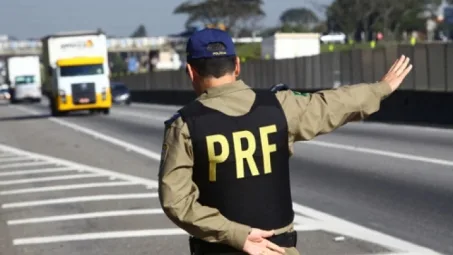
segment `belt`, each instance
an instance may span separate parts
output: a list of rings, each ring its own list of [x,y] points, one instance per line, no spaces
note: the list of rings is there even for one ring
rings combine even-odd
[[[207,242],[192,236],[189,238],[189,242],[191,255],[226,254],[247,254],[242,251],[236,249],[226,244],[214,243]],[[297,231],[293,231],[266,238],[270,241],[281,247],[285,247],[289,248],[292,247],[296,247],[297,241]]]

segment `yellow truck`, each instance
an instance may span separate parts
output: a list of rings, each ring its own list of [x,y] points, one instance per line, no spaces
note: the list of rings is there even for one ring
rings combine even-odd
[[[106,35],[100,32],[89,31],[87,32],[74,32],[53,34],[42,38],[44,72],[47,74],[43,87],[43,94],[49,98],[49,104],[52,116],[60,116],[72,111],[88,110],[92,113],[101,112],[105,114],[109,114],[112,103],[112,98],[110,88],[110,72],[108,58],[108,48]]]

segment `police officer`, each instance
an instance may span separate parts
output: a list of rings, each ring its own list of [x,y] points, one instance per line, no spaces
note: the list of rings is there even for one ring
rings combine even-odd
[[[360,120],[379,110],[380,102],[399,86],[412,67],[404,56],[397,60],[381,82],[373,84],[360,84],[309,94],[295,93],[284,85],[278,85],[267,91],[255,91],[237,78],[240,73],[240,61],[236,56],[233,41],[226,32],[216,29],[204,29],[193,34],[187,44],[187,72],[198,98],[181,109],[171,118],[165,122],[165,130],[159,175],[159,185],[160,203],[165,213],[175,224],[189,233],[191,254],[249,254],[254,255],[299,254],[296,248],[297,233],[293,228],[294,215],[290,190],[289,169],[289,159],[292,154],[293,142],[313,139],[318,135],[330,132],[348,122]]]

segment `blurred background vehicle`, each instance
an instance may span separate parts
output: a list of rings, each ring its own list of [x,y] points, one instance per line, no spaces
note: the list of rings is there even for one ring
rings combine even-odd
[[[9,91],[9,89],[7,85],[1,85],[0,88],[0,100],[1,102],[8,101],[8,103],[11,97]]]
[[[112,99],[112,103],[119,104],[123,104],[130,105],[131,103],[130,92],[128,87],[122,82],[111,82],[111,86]]]

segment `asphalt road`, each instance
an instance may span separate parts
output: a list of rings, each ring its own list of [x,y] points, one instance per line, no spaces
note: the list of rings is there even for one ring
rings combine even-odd
[[[84,113],[57,119],[49,118],[47,105],[0,106],[0,143],[9,147],[0,147],[0,166],[15,163],[6,161],[8,154],[2,158],[2,153],[13,153],[12,157],[28,157],[35,161],[41,154],[55,157],[44,161],[66,170],[48,170],[51,166],[16,166],[21,169],[11,169],[7,166],[0,170],[0,201],[3,205],[0,228],[0,249],[15,254],[187,254],[186,237],[157,210],[159,206],[155,197],[155,183],[163,131],[163,121],[176,112],[174,107],[139,105],[113,107],[110,116],[89,116]],[[420,246],[445,254],[453,254],[453,130],[446,130],[394,125],[362,123],[351,123],[330,134],[321,136],[310,142],[296,144],[296,152],[291,161],[293,196],[301,226],[298,247],[302,254],[371,254],[400,249],[418,254],[431,254]],[[46,187],[84,184],[103,183],[103,187],[48,191]],[[98,215],[92,216],[86,214],[106,210],[116,212],[135,211],[136,215],[127,217]],[[115,198],[97,197],[95,202],[77,201],[108,193]],[[73,173],[74,168],[85,168],[78,163],[99,168]],[[65,159],[71,162],[57,166],[58,159]],[[38,179],[62,176],[66,179],[56,180]],[[38,171],[38,175],[20,173],[28,170]],[[64,215],[70,219],[58,220],[51,217]],[[78,214],[86,215],[84,219],[69,218]],[[339,236],[346,236],[344,241],[333,240]],[[19,222],[30,219],[45,222]],[[10,190],[25,190],[14,195]],[[27,155],[30,151],[40,155]],[[14,151],[16,147],[26,151]],[[40,186],[43,192],[35,192]],[[139,233],[136,229],[148,229]],[[92,233],[91,237],[80,233]],[[115,232],[118,239],[112,239]],[[71,202],[68,198],[77,199]]]

